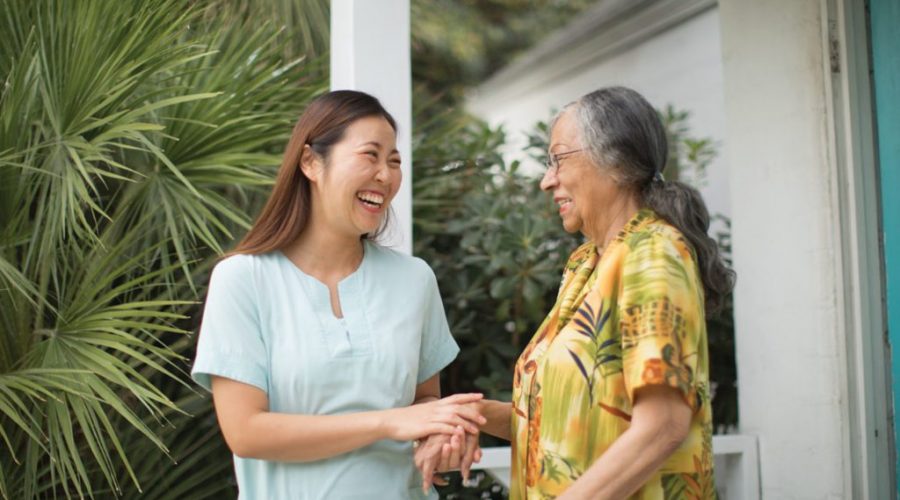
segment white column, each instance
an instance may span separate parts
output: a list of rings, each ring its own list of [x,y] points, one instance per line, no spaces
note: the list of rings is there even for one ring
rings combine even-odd
[[[392,204],[395,217],[383,243],[409,254],[412,250],[412,153],[411,149],[412,105],[410,52],[410,0],[331,0],[331,90],[350,89],[364,91],[377,97],[398,123],[398,148],[402,157],[403,182]]]
[[[836,171],[829,133],[830,79],[825,2],[817,0],[721,0],[720,5],[728,159],[732,202],[733,258],[738,275],[735,296],[736,345],[741,433],[758,436],[763,498],[820,499],[854,498],[850,491],[845,329],[842,321],[838,216],[839,204],[835,195]]]

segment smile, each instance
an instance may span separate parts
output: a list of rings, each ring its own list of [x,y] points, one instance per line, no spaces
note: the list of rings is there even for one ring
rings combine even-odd
[[[383,206],[384,202],[384,196],[379,193],[368,191],[365,191],[357,193],[357,199],[363,203],[367,207],[375,209],[379,209]]]

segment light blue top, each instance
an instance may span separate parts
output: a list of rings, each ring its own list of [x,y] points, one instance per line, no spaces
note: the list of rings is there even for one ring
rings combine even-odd
[[[425,262],[367,242],[364,246],[364,257],[358,269],[337,285],[344,319],[333,316],[327,286],[298,269],[281,251],[260,255],[236,255],[222,260],[212,272],[192,377],[209,390],[211,374],[256,386],[267,393],[270,411],[283,413],[333,415],[409,406],[413,402],[416,385],[435,375],[455,358],[459,349],[450,334],[434,274]],[[385,440],[330,459],[306,463],[277,462],[234,457],[240,499],[422,499],[421,480],[413,464],[411,443]]]

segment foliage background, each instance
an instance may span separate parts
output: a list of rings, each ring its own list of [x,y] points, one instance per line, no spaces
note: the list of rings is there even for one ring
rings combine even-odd
[[[299,106],[328,85],[320,59],[298,57],[284,31],[238,2],[161,0],[134,2],[98,0],[88,2],[11,0],[0,6],[0,80],[0,311],[0,496],[11,498],[70,496],[169,498],[208,498],[231,490],[231,463],[212,418],[208,397],[200,395],[185,377],[193,341],[187,334],[194,329],[207,272],[217,255],[248,225],[261,189],[268,185]]]
[[[221,439],[209,401],[187,378],[205,284],[212,265],[247,227],[267,191],[291,127],[304,103],[327,88],[328,0],[165,0],[123,1],[7,0],[0,5],[0,278],[0,497],[220,498],[235,495],[230,455]],[[466,89],[591,3],[513,0],[411,0],[415,99],[414,162],[415,252],[434,266],[462,355],[444,374],[445,392],[481,389],[492,397],[508,398],[513,361],[555,298],[562,263],[579,239],[563,233],[548,199],[537,191],[537,181],[497,155],[506,135],[467,116],[457,107]],[[685,117],[669,109],[670,128],[676,136],[673,158],[700,172],[713,147],[689,136]],[[725,397],[734,380],[733,360],[712,366],[720,388],[716,402],[717,422],[727,425],[736,403]],[[486,479],[478,489],[460,489],[458,476],[442,493],[443,497],[503,497]],[[711,350],[733,353],[727,314],[711,330]],[[531,140],[533,156],[541,162],[547,130],[539,124]]]

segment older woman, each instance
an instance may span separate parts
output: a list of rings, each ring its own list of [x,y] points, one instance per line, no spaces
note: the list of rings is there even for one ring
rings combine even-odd
[[[520,357],[515,368],[512,404],[489,400],[478,403],[488,422],[481,430],[513,441],[511,499],[714,498],[714,490],[706,316],[718,309],[733,283],[733,273],[724,267],[714,241],[707,234],[710,217],[698,192],[687,185],[662,179],[668,148],[664,129],[653,107],[637,92],[618,86],[592,92],[565,107],[552,125],[548,168],[540,185],[558,203],[560,217],[567,232],[580,231],[588,240],[569,256],[556,303]]]

